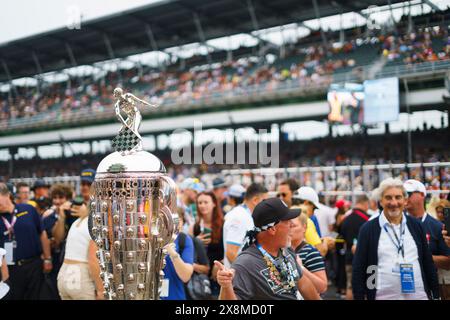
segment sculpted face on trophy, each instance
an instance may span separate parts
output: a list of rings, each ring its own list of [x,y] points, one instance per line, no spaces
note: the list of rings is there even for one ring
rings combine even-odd
[[[165,167],[159,159],[150,153],[143,150],[142,139],[138,131],[142,117],[136,105],[141,104],[152,107],[156,107],[128,93],[123,93],[121,88],[114,89],[116,115],[122,126],[112,142],[114,152],[103,159],[98,167],[94,187],[94,198],[90,207],[89,225],[90,233],[98,248],[97,255],[100,265],[106,299],[158,299],[160,290],[166,253],[164,247],[175,239],[178,229],[178,217],[176,213],[176,186],[172,179],[167,176]]]

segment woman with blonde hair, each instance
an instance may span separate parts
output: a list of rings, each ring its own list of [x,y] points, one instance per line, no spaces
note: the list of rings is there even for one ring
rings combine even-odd
[[[328,280],[326,274],[324,261],[320,253],[316,248],[305,241],[305,235],[308,224],[308,216],[305,212],[301,212],[299,216],[291,221],[294,225],[291,231],[291,247],[299,258],[297,261],[302,268],[303,273],[311,280],[319,294],[324,293],[327,289]],[[300,209],[290,209],[293,210],[302,210]]]

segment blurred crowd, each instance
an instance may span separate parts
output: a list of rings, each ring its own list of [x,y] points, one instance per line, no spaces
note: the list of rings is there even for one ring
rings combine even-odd
[[[361,193],[352,203],[344,197],[335,197],[326,206],[320,192],[309,186],[300,186],[299,181],[291,178],[280,181],[272,192],[260,183],[230,184],[219,175],[210,184],[195,177],[188,177],[177,183],[177,212],[180,218],[180,232],[174,242],[166,246],[167,252],[161,298],[173,300],[256,299],[388,299],[450,299],[450,238],[447,231],[450,226],[450,204],[447,194],[432,198],[421,181],[387,177],[369,193]],[[104,285],[101,278],[96,244],[91,238],[88,224],[90,199],[96,170],[86,169],[80,173],[81,187],[78,195],[70,184],[49,184],[39,178],[32,186],[25,183],[0,183],[0,262],[1,267],[0,298],[19,300],[25,299],[76,300],[104,299]],[[378,285],[370,286],[370,272],[377,272]]]
[[[256,54],[257,46],[250,54],[247,49],[239,48],[233,55],[233,59],[223,59],[219,62],[208,65],[203,60],[198,66],[197,55],[185,60],[180,68],[180,61],[161,69],[134,67],[130,69],[105,72],[102,76],[72,77],[67,81],[52,83],[40,83],[38,87],[18,87],[0,96],[0,120],[6,127],[8,119],[29,118],[37,115],[51,119],[57,119],[80,110],[90,110],[97,114],[112,106],[111,94],[115,87],[119,86],[150,101],[159,103],[168,102],[185,103],[227,94],[233,95],[245,93],[257,87],[261,91],[275,91],[287,82],[290,86],[303,87],[314,85],[326,85],[331,83],[333,73],[341,70],[358,72],[362,64],[367,64],[380,56],[385,56],[389,62],[401,63],[409,65],[422,62],[448,60],[450,52],[450,40],[447,26],[440,25],[429,27],[416,26],[411,32],[400,24],[396,31],[371,30],[370,34],[362,34],[355,28],[350,30],[346,41],[339,42],[339,33],[327,32],[328,40],[327,46],[321,43],[316,31],[304,38],[299,38],[296,43],[286,44],[283,50],[274,53],[272,59]],[[245,54],[239,55],[241,49]]]
[[[407,65],[411,65],[415,63],[429,62],[445,60],[448,60],[450,56],[450,38],[445,30],[438,28],[427,31],[418,33],[414,32],[408,34],[397,36],[390,35],[383,39],[383,56],[387,57],[388,61],[400,61]],[[439,41],[440,46],[433,45],[433,40]]]
[[[325,166],[331,167],[353,165],[359,166],[374,164],[392,164],[408,163],[406,149],[397,147],[405,145],[406,133],[372,136],[353,135],[331,138],[327,137],[301,141],[290,141],[285,137],[281,137],[281,142],[279,146],[279,168],[303,168]],[[416,178],[424,182],[427,190],[450,190],[450,175],[449,168],[433,166],[429,167],[418,166],[414,168],[401,168],[363,171],[355,169],[353,179],[350,170],[340,171],[334,170],[330,172],[310,170],[297,178],[301,184],[314,187],[318,192],[327,191],[341,191],[362,190],[375,186],[388,175],[398,176],[404,178]],[[0,180],[6,181],[12,178],[33,178],[77,176],[82,169],[88,167],[96,167],[107,154],[97,153],[93,154],[80,154],[62,158],[47,158],[15,159],[13,163],[13,173],[8,172],[11,164],[7,161],[0,162]],[[426,163],[449,162],[450,156],[445,144],[447,137],[447,129],[437,129],[427,128],[427,131],[417,130],[412,132],[413,152],[412,163]],[[197,176],[216,175],[227,169],[241,169],[241,165],[173,165],[171,149],[151,151],[163,162],[169,174],[175,181],[180,182],[185,177],[193,175]],[[275,176],[278,182],[286,177],[285,173]],[[257,165],[247,165],[246,168],[255,169]],[[368,186],[364,185],[365,181],[369,181]]]

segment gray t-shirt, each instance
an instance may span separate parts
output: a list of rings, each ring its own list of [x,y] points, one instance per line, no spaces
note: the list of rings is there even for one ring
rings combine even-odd
[[[261,252],[253,245],[246,250],[240,253],[240,254],[230,268],[235,269],[235,275],[233,281],[233,285],[234,291],[238,299],[243,300],[298,300],[301,296],[298,292],[297,286],[293,290],[289,291],[278,285],[274,281],[270,279],[269,272],[269,268],[266,263]],[[298,281],[302,276],[302,272],[300,266],[296,263],[295,254],[291,249],[285,249],[286,260],[290,265],[294,273],[294,279],[297,285]],[[277,263],[283,259],[280,255],[277,259]]]

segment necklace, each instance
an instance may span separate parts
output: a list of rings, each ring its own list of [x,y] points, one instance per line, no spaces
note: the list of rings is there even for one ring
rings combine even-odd
[[[290,292],[296,286],[293,272],[291,264],[286,261],[286,256],[285,258],[283,254],[283,259],[279,265],[279,269],[277,266],[274,259],[257,243],[257,248],[261,251],[264,260],[269,269],[269,276],[272,281],[278,286]]]

